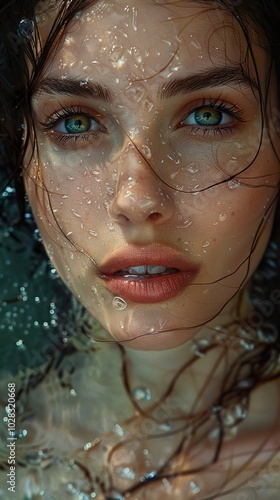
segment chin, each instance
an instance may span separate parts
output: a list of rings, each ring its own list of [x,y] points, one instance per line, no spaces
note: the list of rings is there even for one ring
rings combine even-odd
[[[202,327],[191,327],[187,328],[184,320],[184,326],[182,321],[166,320],[163,325],[162,318],[160,326],[155,313],[153,320],[151,317],[149,322],[143,317],[141,321],[132,314],[126,320],[121,322],[121,327],[118,328],[116,322],[109,321],[111,323],[106,325],[106,328],[115,341],[124,346],[135,350],[150,351],[158,351],[172,349],[177,347],[192,339],[200,329]]]

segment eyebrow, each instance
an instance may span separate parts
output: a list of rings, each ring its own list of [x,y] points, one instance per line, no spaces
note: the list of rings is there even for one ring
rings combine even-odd
[[[234,84],[250,86],[251,88],[259,91],[259,87],[256,81],[255,81],[247,74],[241,66],[237,66],[231,67],[212,68],[196,74],[192,74],[184,78],[175,78],[164,84],[159,92],[159,99],[167,99],[179,94],[184,94],[199,90],[206,88],[211,88],[230,84]]]
[[[177,78],[173,79],[168,82],[163,84],[159,92],[159,99],[167,99],[175,96],[179,94],[184,94],[207,88],[212,88],[216,86],[221,86],[229,84],[248,85],[253,89],[259,90],[257,83],[245,72],[241,66],[230,67],[212,68],[201,72],[189,75],[183,78]],[[39,96],[42,92],[51,95],[58,94],[71,96],[71,95],[90,98],[110,103],[112,102],[112,94],[106,86],[86,80],[47,78],[42,80],[34,93],[34,97]]]
[[[98,83],[91,82],[87,80],[63,79],[50,78],[46,78],[41,81],[39,86],[34,93],[34,97],[39,96],[42,92],[51,95],[58,94],[71,96],[71,95],[89,98],[106,102],[112,102],[112,96],[108,88]]]

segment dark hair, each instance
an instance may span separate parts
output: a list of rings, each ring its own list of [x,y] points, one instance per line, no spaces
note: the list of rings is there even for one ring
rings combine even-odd
[[[44,11],[44,2],[36,0],[7,0],[0,10],[1,27],[0,42],[1,53],[0,66],[0,133],[2,139],[0,145],[0,178],[4,187],[12,182],[16,190],[19,209],[18,216],[13,216],[13,221],[9,220],[9,209],[6,205],[1,217],[6,217],[8,222],[21,221],[25,212],[24,192],[22,177],[22,159],[32,126],[31,96],[47,60],[59,46],[61,30],[65,29],[78,11],[93,3],[93,0],[83,0],[61,1],[54,24],[44,47],[35,53],[32,48],[33,39],[37,37],[36,14]],[[228,328],[232,333],[228,339],[228,345],[217,338],[211,348],[222,345],[225,349],[232,348],[232,342],[240,342],[246,348],[236,365],[231,367],[226,375],[223,389],[215,404],[194,423],[194,416],[185,416],[181,419],[178,434],[185,432],[184,437],[178,441],[178,447],[173,456],[169,456],[155,472],[139,481],[129,492],[140,489],[164,478],[172,479],[180,475],[185,475],[186,471],[168,472],[173,459],[183,451],[188,452],[187,433],[199,432],[210,418],[215,420],[218,431],[218,437],[210,465],[218,460],[225,433],[225,425],[221,415],[222,409],[233,404],[240,404],[244,410],[248,407],[251,390],[263,381],[269,380],[271,367],[275,366],[278,360],[279,344],[278,326],[280,322],[279,259],[279,236],[278,231],[280,215],[277,210],[273,233],[266,253],[252,280],[250,294],[255,310],[246,323],[241,319]],[[201,4],[218,6],[231,12],[241,27],[246,38],[249,51],[251,47],[252,33],[256,33],[261,44],[271,56],[271,68],[275,66],[278,80],[280,81],[280,38],[279,34],[280,16],[279,3],[275,0],[201,0]],[[155,413],[144,413],[131,393],[124,355],[123,360],[123,373],[125,386],[131,397],[132,403],[143,419],[150,418],[158,424],[162,423]],[[169,394],[181,373],[177,373],[160,403],[165,404]],[[200,354],[207,353],[208,347],[202,345]],[[280,131],[277,125],[280,113],[276,112],[276,130]],[[27,60],[31,63],[32,72],[28,71]],[[25,126],[25,143],[21,140]],[[267,76],[267,85],[271,77],[270,72]],[[237,415],[235,423],[243,417]],[[267,299],[271,307],[267,309]],[[159,433],[152,438],[158,439]],[[197,472],[193,469],[189,474]]]

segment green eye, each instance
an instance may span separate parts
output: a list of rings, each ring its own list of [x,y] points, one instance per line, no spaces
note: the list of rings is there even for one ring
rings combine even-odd
[[[229,125],[234,119],[232,111],[227,109],[225,106],[223,110],[215,109],[214,105],[212,106],[202,107],[195,110],[189,114],[183,122],[181,122],[181,125],[190,125],[203,128],[204,127],[212,127],[214,128],[222,125],[223,126]]]
[[[218,125],[221,123],[222,119],[222,113],[219,111],[211,109],[205,108],[203,108],[196,111],[195,114],[194,118],[197,124],[203,126],[213,126]]]
[[[91,127],[91,119],[88,117],[84,115],[75,115],[71,117],[66,119],[64,123],[65,131],[70,134],[80,134],[85,133],[89,131]]]

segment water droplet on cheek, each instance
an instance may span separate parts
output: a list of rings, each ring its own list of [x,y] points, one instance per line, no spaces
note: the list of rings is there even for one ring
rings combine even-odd
[[[110,231],[111,231],[115,230],[115,226],[113,222],[109,223],[108,222],[107,226]]]

